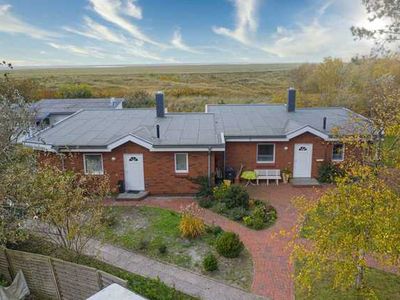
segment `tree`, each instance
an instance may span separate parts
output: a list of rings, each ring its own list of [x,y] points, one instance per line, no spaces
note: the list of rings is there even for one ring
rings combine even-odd
[[[387,44],[399,42],[400,38],[400,5],[398,0],[362,0],[362,2],[370,16],[368,20],[372,22],[379,20],[387,21],[379,29],[369,29],[365,27],[357,27],[355,26],[351,27],[352,34],[357,38],[362,39],[370,39],[375,41],[378,51],[387,51],[388,49]]]
[[[296,204],[300,211],[299,227],[304,224],[303,232],[307,232],[307,237],[312,240],[312,244],[302,243],[296,244],[293,254],[303,268],[296,276],[297,283],[304,288],[311,290],[314,282],[321,279],[325,274],[333,274],[332,283],[334,287],[343,289],[354,287],[363,292],[369,291],[364,280],[367,269],[367,258],[372,257],[384,265],[400,267],[400,205],[400,197],[380,176],[375,168],[364,166],[359,166],[342,178],[338,179],[336,188],[328,190],[318,201],[312,203],[303,198],[296,199]]]
[[[0,206],[0,244],[4,245],[8,242],[15,242],[26,237],[25,232],[22,227],[22,224],[25,216],[26,204],[19,196],[27,187],[27,183],[34,173],[34,157],[32,152],[22,148],[18,142],[20,138],[28,132],[33,120],[33,117],[28,105],[15,86],[14,81],[9,78],[9,72],[5,72],[0,81],[1,90],[0,91]],[[4,61],[0,63],[0,67],[5,67],[7,71],[13,69],[11,64]]]
[[[57,168],[48,166],[45,166],[39,169],[33,181],[32,181],[29,195],[25,195],[29,202],[31,209],[32,216],[38,219],[38,228],[42,234],[55,243],[65,248],[81,254],[88,241],[96,235],[103,224],[104,208],[102,204],[103,199],[109,192],[109,182],[107,177],[101,176],[87,176],[70,171],[62,171]]]
[[[154,107],[155,105],[155,99],[151,94],[144,90],[136,90],[136,91],[129,93],[125,95],[124,108],[137,108],[150,107]]]
[[[68,84],[62,85],[59,89],[58,93],[59,97],[64,98],[89,98],[93,96],[92,90],[90,86],[86,84],[78,83],[80,84]]]

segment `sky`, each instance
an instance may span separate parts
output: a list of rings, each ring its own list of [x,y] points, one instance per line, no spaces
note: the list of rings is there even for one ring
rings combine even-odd
[[[356,55],[368,54],[372,45],[370,41],[355,41],[350,32],[351,25],[374,26],[368,22],[366,13],[360,0],[67,0],[0,0],[0,58],[21,66],[58,65],[108,65],[131,64],[167,64],[184,63],[188,64],[318,62],[327,57],[339,57],[347,60]]]

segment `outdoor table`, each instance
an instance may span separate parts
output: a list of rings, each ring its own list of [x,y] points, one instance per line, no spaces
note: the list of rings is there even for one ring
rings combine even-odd
[[[246,186],[251,185],[249,184],[254,185],[256,184],[252,182],[252,180],[256,180],[257,179],[256,174],[254,171],[245,171],[241,174],[241,178],[247,180]]]

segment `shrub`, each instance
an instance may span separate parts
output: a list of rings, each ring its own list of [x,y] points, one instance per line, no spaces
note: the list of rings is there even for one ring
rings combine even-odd
[[[243,218],[243,220],[246,226],[252,228],[256,230],[260,230],[264,228],[265,226],[264,220],[262,218],[253,216],[247,216]]]
[[[159,244],[158,250],[160,254],[165,254],[167,251],[167,246],[165,244],[161,244],[160,246]]]
[[[210,198],[213,194],[213,190],[209,183],[208,177],[206,176],[200,176],[193,179],[192,180],[195,184],[199,185],[199,190],[196,195],[197,198]]]
[[[179,226],[180,231],[182,236],[188,238],[195,238],[201,235],[205,232],[206,228],[206,227],[202,219],[198,217],[199,212],[195,205],[193,203],[183,210]]]
[[[90,86],[86,84],[65,84],[60,87],[58,91],[58,95],[62,98],[88,98],[92,97],[92,91]]]
[[[210,272],[214,271],[218,269],[218,262],[216,257],[211,253],[208,254],[208,255],[204,257],[203,262],[203,266],[205,270],[206,271]]]
[[[213,195],[215,200],[220,201],[221,201],[227,197],[227,195],[229,187],[224,184],[222,184],[213,188]]]
[[[223,232],[222,228],[219,226],[209,226],[208,228],[209,232],[216,236],[217,236]]]
[[[208,198],[201,198],[198,202],[199,206],[203,208],[209,208],[213,206],[214,202],[212,199],[207,197]]]
[[[248,211],[242,207],[235,207],[231,209],[227,212],[229,218],[233,220],[238,221],[242,220],[243,218],[244,217],[248,215]]]
[[[236,234],[232,232],[225,232],[219,236],[216,241],[216,249],[219,254],[225,257],[230,258],[234,258],[239,256],[244,247],[237,234]]]
[[[117,215],[114,211],[110,210],[106,210],[103,215],[101,221],[102,225],[103,224],[107,227],[111,227],[115,226],[118,222],[118,218]]]
[[[241,207],[245,208],[246,210],[249,206],[249,195],[247,191],[243,186],[239,185],[231,185],[227,190],[225,197],[222,201],[226,204],[228,208]]]
[[[210,209],[215,212],[219,214],[225,214],[227,211],[228,210],[226,204],[223,202],[218,202]]]
[[[324,183],[332,183],[334,182],[336,177],[344,176],[343,175],[343,171],[336,165],[329,163],[324,163],[319,167],[318,172],[318,181]]]
[[[130,93],[124,96],[125,100],[123,104],[124,109],[125,108],[137,108],[150,107],[154,107],[155,105],[155,99],[151,94],[144,90],[137,90],[135,91]]]

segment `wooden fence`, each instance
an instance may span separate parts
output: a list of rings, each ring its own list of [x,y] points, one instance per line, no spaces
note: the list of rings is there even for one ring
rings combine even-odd
[[[51,299],[73,300],[86,299],[112,283],[116,283],[126,288],[128,282],[105,272],[89,267],[37,254],[7,249],[0,249],[0,274],[10,281],[14,278],[19,270],[23,272],[31,293],[40,298]]]

